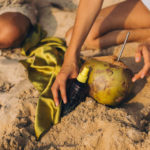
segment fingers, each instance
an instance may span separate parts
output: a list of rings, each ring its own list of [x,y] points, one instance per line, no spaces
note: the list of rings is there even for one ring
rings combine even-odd
[[[141,56],[143,55],[144,60],[144,64],[145,64],[141,71],[139,73],[135,74],[135,75],[132,79],[133,83],[134,82],[139,79],[141,78],[142,79],[147,75],[148,75],[150,67],[150,53],[147,46],[145,45],[140,45],[138,48],[138,49],[135,56],[135,60],[136,62],[140,62],[141,60]]]
[[[59,99],[58,92],[59,86],[57,82],[58,81],[55,81],[51,88],[51,89],[53,96],[55,104],[57,107],[59,104]]]
[[[61,83],[60,87],[61,97],[64,103],[66,104],[67,102],[66,89],[66,81],[62,83]]]
[[[141,78],[141,70],[139,73],[135,74],[133,78],[132,77],[132,82],[134,82],[139,79]]]
[[[150,65],[150,53],[147,47],[145,45],[143,48],[142,54],[143,53],[144,62],[147,67]]]
[[[135,55],[135,60],[137,63],[141,61],[142,53],[141,52],[142,48],[141,44],[140,47],[139,45]]]
[[[69,56],[69,60],[64,61],[64,62],[61,69],[54,82],[51,89],[52,91],[53,96],[54,100],[54,101],[57,107],[59,104],[59,97],[61,96],[62,99],[64,103],[67,103],[66,85],[66,83],[67,79],[73,77],[73,76],[77,76],[78,69],[78,65],[76,64],[76,60],[75,62],[71,60]],[[57,93],[60,92],[60,95]]]
[[[52,88],[51,88],[55,104],[57,107],[59,104],[59,97],[60,97],[58,93],[60,90],[61,97],[64,103],[67,103],[66,88],[66,82],[67,78],[68,77],[64,76],[64,74],[59,74],[61,75],[58,75],[54,83],[53,82]]]
[[[145,65],[143,69],[142,70],[141,77],[142,79],[148,74],[150,67],[149,65]]]
[[[78,74],[78,72],[74,72],[70,77],[70,78],[74,79],[72,78],[77,78]]]
[[[150,67],[146,65],[145,65],[141,71],[139,73],[135,74],[133,78],[132,77],[132,82],[134,82],[139,79],[142,79],[148,74],[149,70]]]

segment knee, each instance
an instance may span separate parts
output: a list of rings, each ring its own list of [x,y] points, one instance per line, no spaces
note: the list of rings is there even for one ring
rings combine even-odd
[[[72,27],[66,32],[65,37],[65,38],[67,46],[69,46],[69,42],[70,43],[73,31],[73,27]],[[89,34],[86,39],[83,45],[86,47],[88,47],[88,46],[93,44],[93,40],[94,42],[95,38]]]
[[[29,26],[29,25],[26,24],[28,23],[20,24],[18,23],[20,22],[16,22],[13,16],[10,15],[10,16],[9,18],[6,14],[6,18],[4,20],[3,16],[1,17],[0,15],[0,48],[7,48],[16,47],[20,45],[26,36]],[[10,19],[11,16],[12,17],[13,17],[13,20]],[[17,15],[15,16],[17,19],[17,16]],[[18,16],[19,17],[20,17],[22,16]],[[21,19],[20,21],[22,21]],[[21,18],[18,18],[19,19]]]
[[[94,41],[97,39],[92,36],[88,35],[84,43],[84,46],[87,47],[92,46],[94,42]]]
[[[8,26],[3,27],[3,30],[0,30],[1,34],[0,35],[0,48],[7,48],[14,47],[20,44],[21,40],[22,39],[18,39],[21,38],[20,32],[16,27],[9,25],[10,26],[6,25]]]

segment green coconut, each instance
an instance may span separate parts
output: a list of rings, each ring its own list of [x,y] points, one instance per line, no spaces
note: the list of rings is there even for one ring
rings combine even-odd
[[[93,98],[99,103],[111,106],[115,106],[119,104],[125,100],[130,94],[132,89],[132,85],[133,85],[131,80],[133,75],[132,71],[125,66],[122,62],[118,62],[114,60],[116,60],[116,57],[104,57],[102,58],[94,58],[86,60],[84,64],[83,63],[83,67],[86,66],[90,68],[92,68],[91,69],[88,80],[88,84],[90,88],[89,95]]]

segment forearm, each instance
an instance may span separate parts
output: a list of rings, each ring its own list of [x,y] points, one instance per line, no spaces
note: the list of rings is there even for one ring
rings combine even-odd
[[[69,51],[68,53],[74,56],[75,55],[79,55],[81,47],[87,36],[98,14],[101,8],[103,1],[104,0],[80,0],[79,6],[77,12],[76,19],[72,36],[71,41],[70,43],[67,51]]]
[[[59,103],[58,92],[59,90],[64,103],[68,102],[67,101],[66,90],[66,82],[68,78],[76,78],[78,74],[78,67],[77,62],[80,50],[81,47],[87,35],[90,30],[95,19],[101,8],[103,0],[80,0],[79,9],[78,7],[77,15],[74,27],[74,32],[73,30],[72,38],[66,53],[65,56],[64,62],[60,71],[56,78],[56,79],[52,87],[52,91],[54,99],[56,105],[57,107]]]

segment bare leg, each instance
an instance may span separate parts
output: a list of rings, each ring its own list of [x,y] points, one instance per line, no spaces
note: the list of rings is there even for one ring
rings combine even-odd
[[[20,45],[25,38],[27,34],[29,29],[31,26],[30,20],[25,16],[19,13],[5,13],[1,15],[0,16],[0,48],[5,48],[16,47]]]
[[[135,42],[135,41],[137,42],[142,41],[150,37],[150,28],[146,29],[142,29],[128,30],[116,30],[103,35],[104,36],[99,37],[94,40],[87,42],[84,46],[84,48],[91,49],[106,48],[110,46],[121,44],[123,43],[127,34],[127,32],[130,32],[130,35],[128,39],[128,42]]]
[[[122,43],[128,30],[131,32],[129,41],[138,41],[147,38],[150,32],[149,27],[150,29],[150,13],[140,0],[129,0],[106,8],[101,11],[91,29],[84,44],[87,48],[102,48],[107,47],[113,45]],[[66,39],[68,45],[72,34],[72,27],[66,34]]]

